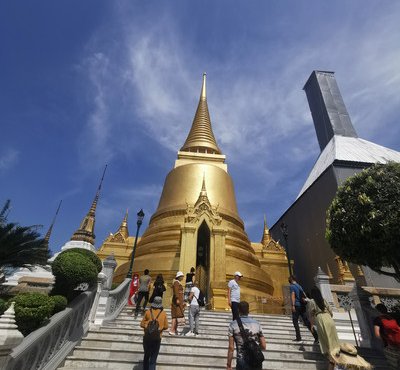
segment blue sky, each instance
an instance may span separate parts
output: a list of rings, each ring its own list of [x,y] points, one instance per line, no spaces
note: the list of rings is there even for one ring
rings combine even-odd
[[[227,157],[228,169],[234,181],[239,211],[251,240],[260,241],[264,213],[271,226],[295,199],[319,154],[319,148],[307,102],[302,88],[313,69],[335,71],[337,80],[354,125],[360,137],[400,151],[400,127],[398,119],[400,106],[400,3],[395,1],[250,1],[84,1],[0,2],[0,204],[10,197],[13,207],[8,219],[26,225],[43,224],[42,234],[47,230],[61,198],[63,203],[50,243],[55,252],[71,237],[92,202],[104,165],[108,166],[96,217],[96,247],[100,246],[106,236],[117,229],[127,207],[131,213],[130,232],[135,233],[134,215],[142,206],[146,214],[144,227],[157,206],[165,177],[173,167],[177,151],[182,145],[189,131],[198,101],[203,70],[207,72],[208,103],[215,136],[222,151]]]

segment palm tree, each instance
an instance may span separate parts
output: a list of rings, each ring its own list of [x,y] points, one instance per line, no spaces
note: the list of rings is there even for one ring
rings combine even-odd
[[[47,261],[50,256],[49,251],[44,239],[39,236],[41,235],[37,232],[38,226],[20,226],[18,223],[8,222],[7,219],[8,212],[10,208],[10,201],[8,200],[5,204],[0,213],[0,266],[4,266],[21,267],[25,265],[41,264],[43,265],[47,264]]]

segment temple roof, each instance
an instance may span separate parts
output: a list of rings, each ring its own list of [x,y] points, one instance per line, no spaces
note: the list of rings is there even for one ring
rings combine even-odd
[[[190,132],[184,144],[180,150],[182,151],[195,152],[204,152],[216,154],[222,154],[218,146],[212,130],[211,122],[207,103],[206,90],[206,75],[204,72],[203,76],[203,80],[200,98]]]
[[[376,144],[363,139],[358,138],[335,135],[333,137],[320,154],[306,181],[297,197],[298,198],[309,188],[328,167],[336,161],[359,163],[366,163],[370,164],[377,163],[386,163],[390,161],[400,162],[400,152]]]

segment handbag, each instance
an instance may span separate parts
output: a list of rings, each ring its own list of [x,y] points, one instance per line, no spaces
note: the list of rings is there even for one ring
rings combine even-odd
[[[184,313],[181,307],[180,308],[182,315],[182,317],[178,318],[177,319],[177,326],[180,327],[184,327],[186,324],[186,320],[184,314]]]
[[[182,318],[177,318],[177,323],[178,327],[184,327],[186,325],[186,321],[185,317],[180,317]]]

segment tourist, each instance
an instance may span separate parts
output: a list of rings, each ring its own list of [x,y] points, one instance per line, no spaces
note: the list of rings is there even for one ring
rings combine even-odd
[[[302,287],[298,284],[294,275],[289,276],[290,290],[290,298],[292,314],[292,319],[296,334],[294,341],[299,343],[303,341],[302,340],[298,321],[300,316],[301,317],[305,326],[309,329],[312,334],[314,338],[314,343],[317,344],[318,342],[318,334],[313,330],[309,321],[306,314],[306,300],[307,298],[304,292]]]
[[[144,298],[144,301],[142,311],[142,315],[146,307],[149,297],[149,291],[151,282],[151,278],[149,274],[149,270],[145,268],[144,273],[144,275],[140,276],[139,280],[139,284],[138,293],[135,311],[135,317],[137,317],[140,309],[140,305],[143,298]]]
[[[181,283],[184,276],[183,272],[178,271],[174,280],[172,284],[172,292],[171,315],[172,319],[171,323],[171,327],[169,333],[171,335],[178,335],[178,319],[184,318],[184,308],[183,291],[183,287]]]
[[[324,300],[320,291],[316,286],[311,289],[311,298],[307,305],[307,311],[309,312],[311,324],[314,332],[314,325],[316,325],[321,353],[329,359],[332,351],[340,346],[339,340],[335,324],[332,318],[333,315],[328,303]],[[330,361],[330,369],[333,369],[334,364]]]
[[[144,330],[143,345],[144,351],[143,370],[156,370],[156,361],[159,353],[161,341],[162,334],[163,330],[168,330],[168,320],[166,314],[163,310],[162,301],[162,297],[156,296],[151,304],[151,308],[145,312],[145,314],[141,322],[141,326]],[[149,333],[149,330],[147,330],[149,323],[155,319],[158,323],[158,333]]]
[[[384,353],[390,365],[393,369],[400,369],[400,328],[397,322],[388,312],[387,307],[381,303],[376,305],[376,309],[379,311],[380,315],[373,320],[375,336],[381,340],[384,346]]]
[[[200,333],[198,332],[199,326],[200,307],[199,303],[200,291],[198,287],[197,286],[197,282],[194,282],[194,286],[191,289],[189,296],[189,328],[190,326],[189,332],[184,335],[189,336],[196,336]]]
[[[162,274],[158,274],[153,285],[153,291],[149,301],[151,304],[153,301],[154,297],[158,296],[162,298],[163,296],[163,294],[166,289],[164,282],[163,276]]]
[[[232,370],[232,362],[234,350],[234,343],[236,343],[236,370],[257,370],[262,369],[262,363],[258,366],[252,366],[245,362],[243,347],[244,340],[242,336],[238,321],[234,319],[230,324],[228,329],[229,343],[227,358],[227,370]],[[248,317],[249,311],[249,304],[245,301],[241,301],[238,305],[239,318],[248,337],[256,341],[262,350],[266,350],[266,342],[260,324],[255,320]]]
[[[195,281],[195,269],[193,266],[190,270],[190,271],[191,272],[186,274],[185,290],[184,297],[185,301],[188,301],[190,292],[193,285]]]
[[[240,300],[240,287],[238,283],[243,276],[238,270],[234,274],[234,279],[230,280],[228,284],[228,304],[231,308],[232,312],[232,319],[235,320],[239,317],[238,307]]]

